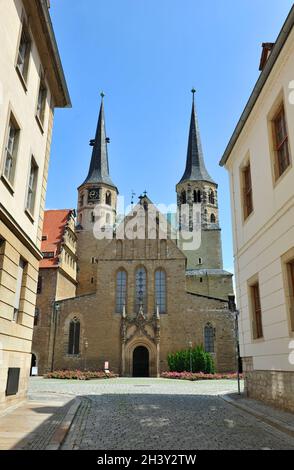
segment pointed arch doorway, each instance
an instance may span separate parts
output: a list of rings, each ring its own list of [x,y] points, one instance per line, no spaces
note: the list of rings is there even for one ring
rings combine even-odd
[[[139,346],[134,349],[133,354],[133,377],[149,377],[149,353],[148,349],[144,346]]]

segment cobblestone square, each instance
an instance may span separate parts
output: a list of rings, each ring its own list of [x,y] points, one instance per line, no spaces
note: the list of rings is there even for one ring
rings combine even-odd
[[[236,392],[236,381],[210,381],[194,382],[160,379],[122,379],[82,382],[32,379],[30,385],[30,398],[35,399],[45,394],[49,396],[63,394],[81,397],[81,404],[62,447],[65,450],[73,449],[90,450],[173,450],[253,449],[257,450],[266,449],[294,449],[294,438],[250,414],[234,406],[223,399],[225,395]],[[291,414],[276,413],[285,419],[291,420]]]

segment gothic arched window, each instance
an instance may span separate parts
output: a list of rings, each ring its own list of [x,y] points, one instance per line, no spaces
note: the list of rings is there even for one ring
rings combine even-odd
[[[135,308],[137,313],[138,311],[141,306],[143,307],[143,311],[146,312],[147,310],[147,276],[146,271],[144,267],[141,267],[136,270],[135,281],[135,290],[136,288],[135,297]]]
[[[69,329],[69,335],[68,350],[68,354],[73,355],[78,355],[80,351],[80,324],[79,319],[75,318],[70,322]]]
[[[209,194],[209,203],[213,205],[215,204],[215,197],[214,192],[212,189]]]
[[[159,309],[159,313],[166,313],[166,274],[164,270],[162,269],[158,269],[155,273],[155,280],[156,302],[156,308],[158,305]]]
[[[111,199],[111,194],[109,191],[106,193],[105,200],[106,205],[107,205],[111,206],[112,198]]]
[[[126,303],[127,283],[127,274],[125,270],[122,269],[117,272],[116,281],[116,312],[119,313],[123,313],[123,309]]]
[[[212,223],[216,223],[216,218],[214,214],[211,214],[210,221]]]
[[[207,324],[204,329],[204,343],[205,351],[207,352],[214,353],[214,329],[212,325],[211,324]]]

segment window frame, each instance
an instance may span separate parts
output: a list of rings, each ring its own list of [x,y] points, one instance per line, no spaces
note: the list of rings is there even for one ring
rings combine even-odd
[[[208,323],[204,326],[204,348],[205,352],[207,352],[211,354],[215,354],[215,329],[212,324]],[[211,333],[209,337],[206,335],[206,333],[209,329],[210,334]],[[208,342],[210,347],[212,344],[212,348],[207,349],[207,346]]]
[[[272,134],[273,138],[274,166],[274,173],[275,181],[277,181],[284,175],[287,170],[291,165],[291,158],[289,140],[289,132],[287,123],[287,119],[284,101],[282,101],[274,114],[271,119]],[[281,166],[281,160],[279,156],[279,152],[284,148],[288,149],[287,150],[287,164],[283,169]],[[283,117],[282,122],[282,127],[285,133],[282,137],[281,141],[278,143],[278,137],[279,131],[277,128],[277,122],[281,116]]]
[[[119,314],[123,314],[123,307],[125,306],[126,309],[127,303],[128,279],[128,275],[126,270],[124,268],[120,268],[116,273],[116,277],[115,298],[115,312]],[[122,280],[118,278],[120,277],[119,276],[123,274],[124,278],[123,283]]]
[[[167,314],[168,311],[167,306],[167,275],[165,269],[164,269],[160,267],[155,270],[154,276],[155,292],[155,308],[157,312],[157,307],[159,307],[159,313],[162,314]],[[157,275],[159,275],[160,273],[159,286],[160,290],[158,293],[157,289],[158,285]],[[162,273],[164,275],[164,279],[163,286],[162,285],[162,281],[161,277]],[[163,297],[163,309],[161,304],[161,302]],[[158,295],[160,297],[160,301],[158,304]],[[163,295],[162,296],[162,291],[163,287],[164,289]]]
[[[144,272],[145,280],[144,279],[145,286],[145,290],[143,293],[143,302],[142,304],[144,313],[147,313],[148,309],[148,277],[146,268],[143,266],[138,266],[135,271],[135,293],[134,300],[135,308],[135,312],[138,313],[141,302],[138,296],[137,274],[138,276],[139,271],[143,271]]]
[[[48,88],[45,80],[45,76],[43,72],[41,70],[40,73],[40,78],[37,97],[36,106],[36,111],[35,115],[37,122],[39,125],[41,132],[44,133],[44,127],[46,111],[46,107],[48,95]],[[41,98],[41,103],[40,100],[40,96]]]
[[[81,324],[79,319],[75,317],[70,320],[69,324],[68,335],[68,345],[67,352],[69,356],[80,356],[81,348],[80,349],[81,343]],[[77,324],[78,326],[78,331],[77,328]],[[72,338],[72,343],[71,341]]]
[[[244,222],[252,215],[254,211],[253,196],[252,173],[251,168],[251,162],[249,157],[247,157],[245,162],[241,168],[241,182],[242,202],[242,206],[243,220]]]
[[[16,177],[18,158],[20,143],[21,128],[20,127],[14,113],[10,107],[9,107],[7,124],[4,138],[3,153],[1,168],[1,177],[12,194],[14,193],[14,185]],[[12,155],[10,151],[10,159],[12,162],[9,175],[6,174],[7,154],[11,129],[12,125],[16,132],[14,137]]]
[[[32,219],[34,216],[36,204],[36,198],[38,185],[39,167],[33,155],[32,154],[30,162],[28,178],[27,189],[25,208],[25,210]],[[33,181],[31,182],[32,173],[32,169],[34,169],[33,177]],[[30,196],[32,198],[31,202],[31,206],[29,206],[29,200]]]
[[[32,38],[30,30],[28,21],[23,13],[19,35],[18,46],[17,45],[15,64],[15,68],[18,76],[25,91],[27,93],[28,85],[28,81],[30,66],[30,62],[32,47]],[[23,68],[21,67],[19,62],[20,54],[20,49],[22,42],[23,35],[27,40],[27,45],[23,59]]]
[[[264,330],[263,325],[262,310],[260,290],[260,284],[258,278],[257,278],[249,284],[250,300],[251,313],[252,335],[252,339],[255,341],[260,341],[264,340]]]

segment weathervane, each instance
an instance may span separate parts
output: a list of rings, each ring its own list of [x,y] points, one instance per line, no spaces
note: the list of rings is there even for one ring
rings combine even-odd
[[[106,96],[105,95],[103,91],[101,91],[100,95],[102,99]]]
[[[193,96],[193,103],[194,101],[194,96],[196,92],[196,89],[193,87],[191,91],[191,92]]]
[[[145,190],[143,194],[144,196],[145,197],[146,197],[148,193],[147,194],[147,190]]]

